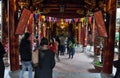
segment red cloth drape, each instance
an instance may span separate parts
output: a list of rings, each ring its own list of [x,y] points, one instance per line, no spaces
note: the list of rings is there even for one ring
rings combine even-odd
[[[15,34],[23,35],[22,34],[24,33],[26,25],[27,25],[31,12],[31,11],[24,8],[23,10],[19,21],[18,24]]]
[[[107,34],[105,25],[102,13],[101,11],[98,11],[94,13],[95,21],[96,21],[96,25],[98,30],[99,36],[103,37],[107,37]]]
[[[27,28],[30,33],[34,32],[33,31],[33,14],[30,14],[29,22]]]

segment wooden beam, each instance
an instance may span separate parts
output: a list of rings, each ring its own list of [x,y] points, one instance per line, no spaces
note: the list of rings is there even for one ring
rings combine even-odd
[[[83,9],[81,8],[64,8],[65,11],[71,11],[69,10],[73,11]],[[57,7],[53,8],[49,7],[45,9],[48,9],[49,9],[53,11],[54,10],[55,11],[56,10],[60,10],[60,8],[55,8]],[[44,9],[46,8],[42,8]]]
[[[61,18],[79,18],[84,17],[84,15],[74,14],[62,14],[58,13],[60,14],[47,14],[46,16],[56,17]]]

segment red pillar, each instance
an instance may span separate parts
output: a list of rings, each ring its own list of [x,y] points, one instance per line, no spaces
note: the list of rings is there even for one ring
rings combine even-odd
[[[106,18],[107,22],[106,20],[106,25],[108,36],[105,40],[105,44],[104,49],[105,47],[104,53],[103,64],[103,68],[102,72],[108,74],[112,74],[113,59],[114,55],[114,48],[115,34],[116,19],[116,0],[106,0],[106,5],[107,3],[106,10],[107,14]]]
[[[78,26],[78,42],[80,45],[80,40],[81,28],[81,23],[79,23]]]
[[[16,22],[17,18],[17,5],[16,7],[17,3],[16,5],[17,1],[18,0],[9,0],[8,4],[9,2],[9,26],[8,30],[9,34],[9,45],[10,59],[10,70],[13,71],[19,70],[19,59],[18,46],[18,42],[19,44],[18,40],[19,40],[17,35],[15,35],[15,31],[17,24],[17,20]]]

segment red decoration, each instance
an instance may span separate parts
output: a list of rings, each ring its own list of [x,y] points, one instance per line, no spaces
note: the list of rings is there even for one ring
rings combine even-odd
[[[94,44],[95,39],[98,35],[98,30],[95,24],[95,19],[93,19],[92,30],[92,41]]]
[[[88,20],[89,24],[92,24],[92,17],[88,17]]]
[[[99,36],[103,37],[107,37],[107,34],[104,21],[103,16],[101,11],[98,11],[94,13],[95,20],[97,25],[98,33],[99,31]]]
[[[16,31],[15,35],[16,34],[22,35],[24,33],[26,25],[27,25],[31,12],[28,10],[24,8],[23,12],[22,13],[19,21],[18,24]]]
[[[29,20],[28,26],[27,27],[29,32],[32,33],[33,31],[33,14],[31,14]]]

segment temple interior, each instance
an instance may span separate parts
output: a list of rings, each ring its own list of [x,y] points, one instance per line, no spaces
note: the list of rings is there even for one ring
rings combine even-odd
[[[57,62],[56,66],[54,70],[54,78],[70,78],[69,75],[73,78],[88,78],[90,77],[84,75],[91,75],[91,77],[89,78],[112,78],[112,77],[115,73],[115,69],[113,65],[113,61],[118,60],[120,57],[120,51],[119,53],[120,45],[119,47],[120,43],[119,44],[120,38],[120,1],[118,0],[0,0],[0,40],[3,44],[5,48],[6,52],[6,54],[4,57],[4,61],[6,68],[9,68],[9,71],[15,71],[20,70],[20,66],[21,66],[18,49],[19,43],[22,37],[25,32],[28,32],[32,34],[31,41],[33,44],[36,37],[37,35],[39,39],[39,40],[44,37],[48,39],[52,38],[53,37],[59,37],[63,36],[67,39],[68,38],[74,38],[76,45],[75,49],[76,51],[75,58],[72,60],[68,60],[67,57],[67,47],[65,50],[66,55],[64,56],[60,56],[62,62]],[[92,74],[88,73],[88,69],[92,69],[94,68],[96,70],[92,70]],[[85,72],[79,75],[77,75],[82,71]],[[65,40],[65,46],[67,46],[67,42]],[[5,78],[10,78],[6,76],[6,74],[5,73]],[[102,76],[100,76],[100,73],[102,73]],[[97,67],[96,63],[99,64]],[[68,67],[66,66],[64,65],[68,65]],[[57,75],[62,74],[59,76]],[[101,77],[104,76],[105,74],[105,77]],[[73,62],[73,64],[70,63]],[[76,69],[78,68],[79,70]],[[76,76],[74,77],[71,76]]]

